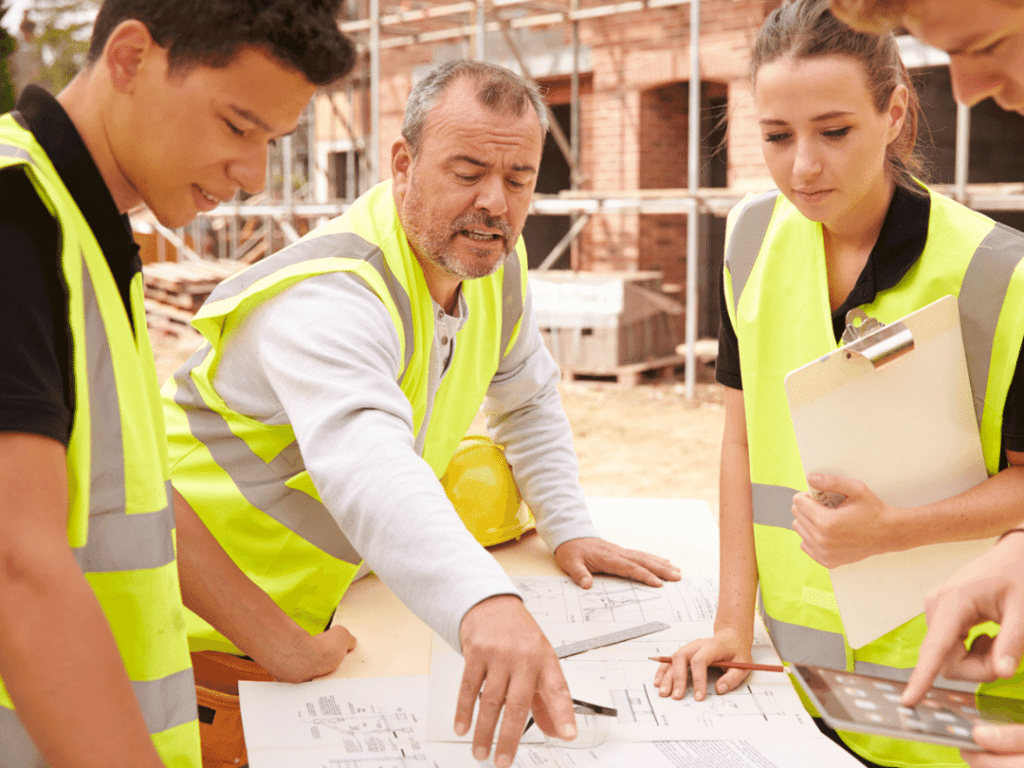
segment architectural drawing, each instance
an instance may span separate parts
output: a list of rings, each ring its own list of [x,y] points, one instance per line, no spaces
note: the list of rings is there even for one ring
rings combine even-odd
[[[685,622],[712,621],[717,607],[717,581],[708,577],[686,578],[680,582],[668,582],[657,588],[612,577],[597,577],[590,589],[584,590],[567,579],[556,577],[513,578],[523,597],[527,608],[539,623],[606,623],[635,624],[652,621]]]

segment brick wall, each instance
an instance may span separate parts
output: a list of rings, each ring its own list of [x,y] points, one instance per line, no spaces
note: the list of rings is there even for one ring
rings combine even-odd
[[[608,192],[687,187],[688,172],[688,107],[690,71],[689,6],[674,9],[625,14],[585,25],[581,30],[582,42],[590,47],[593,67],[593,93],[582,102],[582,160],[586,188]],[[758,190],[770,185],[763,163],[747,73],[748,54],[757,27],[770,7],[756,0],[707,0],[702,3],[701,45],[702,109],[706,110],[713,96],[728,100],[727,184]],[[619,269],[661,270],[666,282],[678,286],[677,298],[685,304],[687,219],[684,215],[643,215],[626,213],[596,217],[584,232],[580,253],[580,268],[594,270]],[[684,316],[677,317],[677,330],[682,339]],[[713,270],[708,282],[716,282],[717,270]],[[705,172],[701,185],[710,184]]]
[[[687,104],[690,72],[689,5],[674,8],[615,15],[580,23],[581,44],[589,50],[591,66],[581,104],[582,188],[606,192],[687,186]],[[748,189],[763,189],[771,185],[764,167],[747,77],[749,48],[760,22],[779,0],[703,0],[702,5],[701,67],[703,104],[714,95],[728,100],[727,184]],[[635,213],[595,216],[585,229],[572,260],[585,270],[663,270],[667,281],[681,287],[680,298],[685,295],[686,216],[641,216]],[[382,54],[380,149],[382,178],[390,177],[390,145],[399,132],[404,101],[411,87],[413,70],[433,62],[434,50],[428,46],[384,50]],[[568,45],[570,29],[564,29],[564,40]]]

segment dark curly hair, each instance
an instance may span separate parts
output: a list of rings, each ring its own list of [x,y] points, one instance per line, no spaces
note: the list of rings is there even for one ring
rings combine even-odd
[[[259,48],[300,72],[314,85],[325,85],[349,73],[354,66],[355,56],[352,44],[340,31],[337,20],[341,0],[105,0],[95,21],[87,59],[89,65],[97,60],[114,29],[125,20],[138,20],[145,24],[156,43],[167,50],[171,71],[181,71],[195,65],[219,67],[228,65],[242,46]]]

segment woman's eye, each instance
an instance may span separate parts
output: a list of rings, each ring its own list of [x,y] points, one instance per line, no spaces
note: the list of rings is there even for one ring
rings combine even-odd
[[[244,136],[245,131],[234,124],[230,120],[224,119],[225,123],[233,133],[237,136]]]
[[[829,138],[840,138],[846,136],[850,132],[851,128],[850,126],[840,128],[827,130],[823,132],[823,135]]]
[[[772,133],[764,135],[764,140],[769,143],[777,143],[789,138],[789,133]]]

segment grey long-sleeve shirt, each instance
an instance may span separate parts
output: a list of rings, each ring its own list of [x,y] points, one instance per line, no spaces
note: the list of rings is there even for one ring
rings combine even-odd
[[[458,650],[460,624],[467,610],[490,596],[518,593],[504,571],[464,527],[429,465],[423,459],[413,427],[411,406],[396,382],[402,366],[398,334],[385,307],[365,284],[343,272],[320,275],[301,281],[253,312],[228,338],[213,386],[232,409],[271,424],[291,423],[307,469],[323,501],[363,559],[411,610]],[[504,446],[521,492],[535,514],[540,535],[552,550],[571,539],[598,535],[585,506],[570,429],[557,393],[558,369],[539,336],[528,291],[521,330],[513,349],[500,363],[483,404],[491,437]],[[449,363],[468,310],[460,292],[458,317],[447,316],[435,302],[435,337],[432,345],[428,405],[432,403]],[[427,418],[443,417],[428,410]]]

